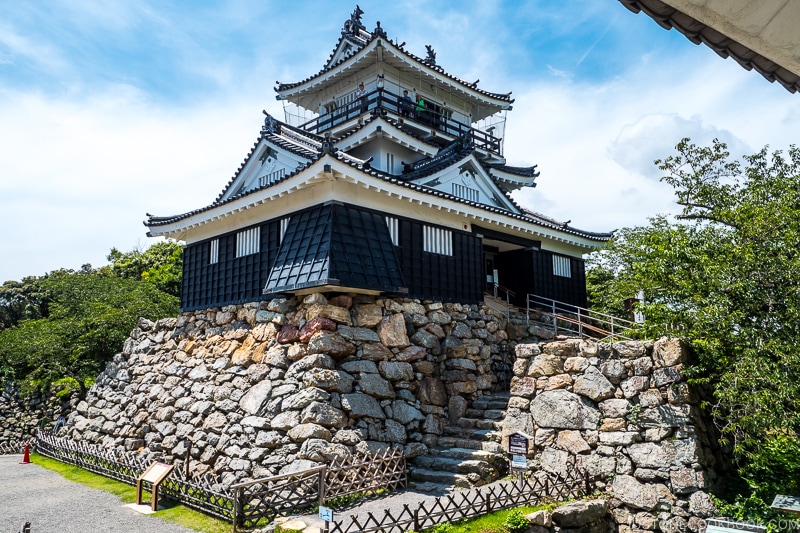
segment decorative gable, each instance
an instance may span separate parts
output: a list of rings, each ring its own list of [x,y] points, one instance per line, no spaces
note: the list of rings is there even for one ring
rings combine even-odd
[[[266,139],[262,139],[232,183],[222,195],[221,201],[261,188],[269,186],[295,171],[311,160],[271,144]]]
[[[413,182],[468,201],[491,206],[510,211],[519,214],[519,210],[514,204],[498,187],[480,164],[471,156],[434,174],[419,179]]]

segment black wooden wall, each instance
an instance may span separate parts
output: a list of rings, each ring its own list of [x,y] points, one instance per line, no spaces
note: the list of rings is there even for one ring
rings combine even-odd
[[[409,289],[408,297],[469,304],[482,302],[483,297],[482,247],[481,239],[468,232],[452,230],[453,242],[453,255],[449,256],[440,254],[425,252],[423,244],[423,224],[415,220],[399,218],[399,256],[404,279]]]
[[[218,263],[210,264],[210,255],[211,239],[187,246],[184,253],[181,307],[184,311],[264,300],[262,292],[267,280],[271,265],[276,257],[279,243],[279,229],[280,221],[276,220],[260,223],[260,252],[236,258],[235,253],[237,230],[218,236],[219,242]]]
[[[209,264],[211,239],[187,246],[184,255],[181,307],[185,311],[263,300],[275,296],[262,294],[278,254],[280,219],[259,223],[261,244],[259,253],[236,258],[235,251],[237,230],[219,236],[219,256],[217,264]],[[477,303],[483,300],[483,280],[481,239],[468,232],[451,230],[453,239],[452,256],[425,252],[423,245],[423,222],[396,216],[399,223],[399,246],[393,247],[402,271],[402,278],[408,290],[407,297],[449,302]],[[351,243],[354,253],[358,246],[370,246],[370,238],[359,239]],[[347,209],[357,209],[373,216],[387,214],[350,205]]]
[[[585,308],[587,304],[586,294],[585,265],[582,259],[564,256],[570,260],[571,277],[556,276],[553,271],[553,255],[561,255],[549,251],[530,249],[520,249],[499,254],[495,259],[500,273],[501,284],[515,292],[516,296],[512,298],[512,303],[522,307],[526,306],[526,295],[530,293]]]

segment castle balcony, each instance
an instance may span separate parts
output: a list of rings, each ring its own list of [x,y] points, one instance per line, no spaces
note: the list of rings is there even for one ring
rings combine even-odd
[[[479,151],[487,152],[489,156],[502,157],[503,139],[495,134],[504,132],[505,120],[504,114],[498,114],[481,121],[481,127],[475,127],[454,119],[450,110],[435,101],[425,98],[425,109],[417,111],[415,104],[403,102],[401,96],[383,88],[378,88],[357,99],[353,91],[320,107],[319,114],[313,119],[303,122],[287,108],[285,121],[306,131],[321,135],[328,133],[334,136],[353,127],[366,115],[379,113],[395,119],[401,128],[426,141],[446,147],[458,138],[465,138]]]

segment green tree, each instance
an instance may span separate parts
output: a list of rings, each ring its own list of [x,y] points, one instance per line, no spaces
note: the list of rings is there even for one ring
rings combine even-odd
[[[0,288],[0,330],[12,327],[24,319],[34,319],[47,316],[49,299],[47,294],[42,289],[38,282],[40,278],[34,277],[27,277],[20,281],[8,280]]]
[[[126,253],[121,252],[113,247],[107,258],[111,263],[111,268],[115,275],[128,279],[152,281],[160,290],[179,297],[182,274],[182,259],[183,249],[181,245],[174,241],[162,241],[154,244],[144,251],[136,249]]]
[[[673,186],[681,212],[673,219],[661,215],[650,220],[649,226],[621,229],[603,250],[590,256],[589,267],[600,271],[587,279],[600,281],[593,301],[596,307],[615,312],[621,301],[643,290],[647,301],[640,307],[646,317],[645,334],[651,337],[678,333],[689,340],[698,362],[690,371],[695,380],[712,386],[714,397],[711,407],[724,440],[732,446],[741,473],[767,502],[778,491],[800,493],[800,346],[800,152],[794,145],[786,153],[763,150],[740,161],[732,160],[725,144],[716,141],[709,147],[699,147],[685,139],[677,145],[677,154],[655,163],[667,174],[661,179]]]
[[[43,388],[63,377],[73,378],[82,385],[87,378],[94,378],[113,355],[121,350],[124,341],[141,316],[153,320],[167,316],[174,316],[178,311],[178,299],[161,291],[153,282],[119,278],[108,267],[94,270],[86,266],[79,271],[61,270],[52,272],[37,281],[41,289],[50,296],[48,317],[23,320],[13,327],[0,331],[0,373],[5,377],[23,382],[27,388]]]

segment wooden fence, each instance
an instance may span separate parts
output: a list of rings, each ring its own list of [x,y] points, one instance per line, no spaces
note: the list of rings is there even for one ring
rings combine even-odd
[[[119,453],[84,442],[61,438],[39,431],[35,445],[37,452],[59,461],[75,465],[90,471],[135,486],[138,477],[147,469],[150,463],[133,452]],[[233,521],[233,494],[223,487],[218,478],[208,475],[187,478],[180,468],[175,470],[159,487],[160,493],[187,506],[227,521]]]
[[[405,487],[407,483],[406,461],[402,449],[384,449],[368,453],[334,458],[330,464],[290,474],[275,476],[233,485],[234,499],[234,532],[238,526],[254,527],[263,519],[272,519],[276,516],[292,514],[296,510],[322,504],[327,500],[358,493],[363,494],[373,493],[379,489],[392,490]]]
[[[8,442],[0,443],[0,455],[10,455],[23,454],[26,445],[33,446],[34,440],[28,441],[12,441]]]
[[[526,505],[533,505],[545,501],[558,501],[578,497],[592,492],[592,484],[588,475],[569,464],[564,474],[552,474],[540,472],[533,476],[515,481],[503,482],[476,489],[458,492],[437,498],[430,502],[421,502],[414,510],[405,504],[400,512],[393,513],[387,509],[381,517],[368,512],[366,518],[353,515],[343,520],[332,522],[330,533],[404,533],[408,531],[421,531],[446,522],[455,522],[484,515],[494,511]]]
[[[182,469],[176,468],[159,487],[161,494],[185,505],[233,523],[235,531],[238,526],[252,527],[276,517],[319,504],[326,500],[357,493],[368,493],[383,489],[395,489],[406,487],[406,461],[402,450],[385,449],[370,453],[336,458],[326,465],[294,473],[256,480],[225,487],[218,478],[209,474],[187,478]],[[32,444],[40,454],[134,486],[137,480],[150,463],[133,452],[114,452],[86,442],[56,437],[41,430]]]

